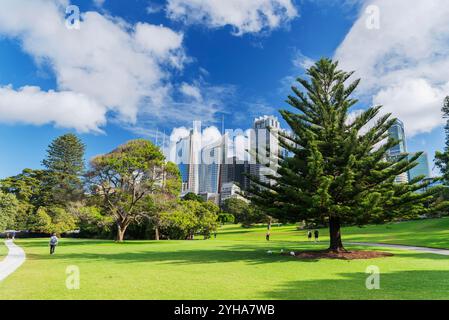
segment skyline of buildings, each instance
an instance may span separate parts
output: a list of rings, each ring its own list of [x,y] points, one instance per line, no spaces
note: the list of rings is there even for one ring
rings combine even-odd
[[[178,164],[182,179],[182,195],[192,192],[201,195],[207,200],[212,199],[219,202],[226,198],[237,196],[239,192],[249,190],[251,182],[247,175],[257,176],[262,181],[268,183],[275,183],[265,176],[276,174],[277,160],[281,148],[279,147],[278,134],[281,130],[285,132],[281,127],[277,117],[265,115],[254,120],[253,128],[244,131],[235,131],[229,130],[213,142],[203,146],[201,139],[201,123],[197,120],[187,136],[182,138],[176,143],[176,155],[174,161]]]
[[[286,151],[279,146],[278,132],[288,133],[281,125],[277,117],[272,115],[266,115],[254,119],[253,128],[235,133],[231,129],[221,133],[220,137],[211,143],[203,145],[201,121],[194,121],[193,126],[188,135],[176,141],[176,155],[174,161],[179,167],[182,179],[182,196],[190,192],[201,195],[205,200],[212,200],[218,204],[231,197],[240,197],[239,193],[249,190],[251,183],[248,175],[256,176],[264,183],[274,183],[274,180],[266,177],[276,174],[277,161],[280,154],[286,155]],[[397,139],[399,143],[388,150],[388,158],[393,160],[406,155],[411,159],[417,152],[408,153],[403,121],[398,120],[388,131],[390,137]],[[397,177],[395,183],[406,183],[419,176],[424,175],[426,179],[431,177],[428,155],[425,151],[417,160],[417,166]],[[240,137],[240,143],[236,142]]]

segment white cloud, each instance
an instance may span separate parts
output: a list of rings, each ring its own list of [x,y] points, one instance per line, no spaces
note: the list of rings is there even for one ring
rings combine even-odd
[[[262,31],[275,29],[288,22],[298,16],[298,12],[291,0],[187,0],[168,0],[166,11],[170,19],[183,21],[189,24],[204,24],[212,28],[220,28],[228,25],[234,28],[233,34],[240,35],[247,33],[257,33]]]
[[[41,91],[40,88],[28,86],[15,90],[10,86],[0,87],[0,121],[11,123],[25,123],[37,125],[41,125],[49,123],[55,123],[58,127],[73,128],[77,128],[80,132],[99,131],[98,128],[106,123],[105,112],[105,108],[86,96],[78,93],[70,92]]]
[[[172,89],[170,68],[181,69],[185,61],[185,56],[182,45],[183,35],[165,27],[142,23],[130,25],[118,18],[100,14],[96,12],[87,12],[83,15],[80,30],[70,30],[66,28],[64,19],[65,9],[69,2],[64,0],[4,0],[0,13],[0,35],[20,40],[23,50],[35,59],[36,64],[50,66],[57,80],[57,91],[51,92],[52,96],[60,94],[84,97],[101,107],[94,110],[96,119],[84,118],[72,124],[73,113],[66,113],[51,120],[57,125],[74,127],[79,130],[99,130],[99,126],[103,124],[107,112],[113,111],[120,120],[129,123],[135,123],[139,113],[152,113],[153,118],[159,119],[174,112],[170,105]],[[27,114],[28,123],[36,123],[43,119],[35,108],[36,114]],[[0,113],[0,120],[10,119],[6,114]],[[18,90],[16,94],[25,94],[27,90]],[[99,109],[104,110],[101,118],[97,113]],[[16,105],[10,105],[9,109],[15,109]],[[59,108],[56,104],[49,109]],[[33,121],[34,117],[39,120]]]
[[[449,7],[446,0],[415,1],[412,6],[409,0],[374,0],[365,2],[365,6],[374,5],[379,8],[380,18],[380,29],[368,29],[366,22],[369,17],[363,8],[358,19],[335,54],[335,58],[340,61],[340,67],[346,70],[356,70],[356,76],[362,78],[359,93],[366,97],[372,97],[374,103],[380,103],[385,106],[384,111],[389,112],[404,121],[406,131],[409,136],[431,131],[442,123],[440,111],[444,96],[449,94],[449,31]]]
[[[444,124],[445,122],[441,115],[441,107],[443,99],[449,92],[449,82],[441,87],[437,86],[432,86],[426,79],[404,79],[404,82],[393,85],[381,90],[374,96],[373,101],[375,105],[384,105],[384,112],[390,112],[394,114],[400,113],[400,118],[405,124],[407,131],[412,134],[423,132],[429,132],[438,125]],[[397,110],[397,106],[404,106],[403,110]]]
[[[168,28],[161,26],[157,26],[144,23],[136,23],[134,37],[137,44],[141,46],[142,51],[146,52],[156,58],[163,63],[168,61],[178,68],[182,68],[182,66],[185,61],[185,56],[183,51],[181,50],[183,41],[183,35],[175,32]]]
[[[196,86],[185,83],[183,83],[180,88],[180,90],[185,96],[190,97],[196,100],[197,101],[202,101],[202,97],[200,89]]]
[[[95,6],[100,7],[102,7],[104,5],[105,1],[106,0],[93,0],[93,1],[95,5]]]
[[[298,50],[295,55],[292,62],[293,66],[304,71],[305,70],[309,69],[315,62],[314,60],[308,57],[301,53],[302,52]]]
[[[146,9],[147,14],[154,14],[159,12],[163,10],[164,6],[163,5],[153,4],[149,4]]]

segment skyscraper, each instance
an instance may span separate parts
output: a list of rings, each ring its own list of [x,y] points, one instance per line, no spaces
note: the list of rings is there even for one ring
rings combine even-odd
[[[220,189],[220,174],[222,162],[224,145],[224,141],[223,137],[211,145],[205,146],[201,151],[202,156],[201,161],[199,165],[199,193],[219,193]]]
[[[179,140],[176,144],[176,156],[175,163],[177,163],[181,173],[182,181],[182,193],[184,194],[190,192],[198,194],[199,192],[199,165],[201,158],[201,122],[197,121],[194,121],[194,127],[190,132],[189,136]]]
[[[276,174],[274,167],[277,165],[277,159],[280,153],[278,133],[281,129],[279,120],[274,116],[266,116],[256,118],[254,122],[254,134],[251,143],[251,148],[254,153],[257,154],[258,159],[252,158],[250,170],[252,176],[257,176],[261,182],[275,184],[274,180],[269,178],[268,176]],[[265,166],[269,163],[269,167]]]
[[[408,172],[408,176],[409,180],[411,180],[419,176],[425,176],[425,178],[429,178],[431,177],[429,164],[428,156],[426,152],[425,152],[416,160],[419,164],[413,168]],[[409,159],[410,159],[417,154],[415,153],[410,153],[409,155]]]
[[[391,148],[390,147],[389,154],[391,156],[397,156],[402,154],[407,153],[406,140],[404,126],[403,122],[398,119],[397,119],[395,123],[388,131],[389,131],[389,136],[397,140],[399,140],[399,143]]]
[[[221,179],[223,185],[227,183],[234,183],[239,186],[240,189],[244,191],[248,190],[250,185],[250,180],[246,175],[250,173],[250,166],[249,161],[238,159],[235,155],[227,160],[225,164],[223,164],[221,174],[222,174]]]
[[[388,152],[388,156],[389,160],[394,161],[402,156],[407,153],[406,140],[404,126],[403,122],[398,119],[388,131],[390,137],[399,140],[398,144],[390,148]],[[395,182],[400,183],[408,183],[408,173],[404,172],[396,177]]]

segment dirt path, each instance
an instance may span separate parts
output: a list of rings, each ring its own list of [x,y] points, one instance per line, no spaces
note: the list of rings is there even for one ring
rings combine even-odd
[[[407,250],[412,251],[416,251],[428,253],[432,253],[442,255],[448,255],[449,257],[449,250],[447,249],[441,249],[424,247],[414,246],[401,245],[391,244],[378,243],[360,242],[348,242],[344,244],[352,245],[369,246],[374,247],[378,247],[391,248]]]

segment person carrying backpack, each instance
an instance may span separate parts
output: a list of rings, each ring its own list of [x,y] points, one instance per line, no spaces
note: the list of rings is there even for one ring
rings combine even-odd
[[[50,239],[50,253],[52,256],[55,252],[55,249],[58,243],[58,239],[55,233],[53,233]]]

